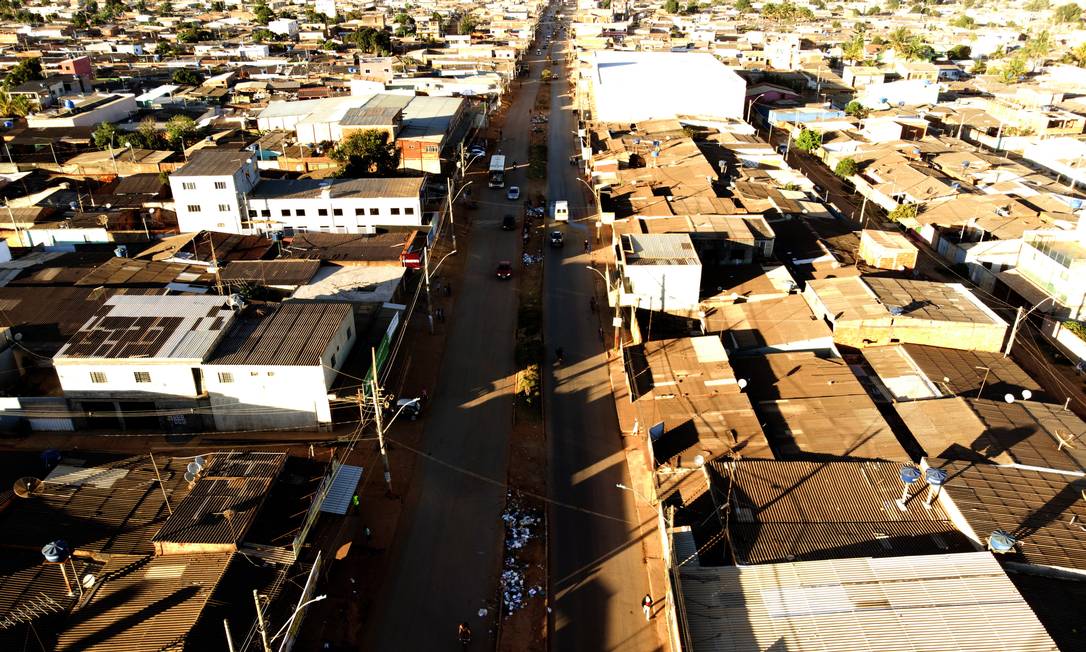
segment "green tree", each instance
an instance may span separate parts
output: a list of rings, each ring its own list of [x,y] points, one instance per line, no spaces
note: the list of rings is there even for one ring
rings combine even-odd
[[[457,33],[461,35],[469,35],[473,33],[480,22],[475,17],[470,14],[464,14],[459,20],[457,24]]]
[[[337,52],[343,49],[343,44],[337,41],[329,39],[325,41],[322,45],[322,49],[328,51]]]
[[[1043,11],[1049,8],[1049,0],[1032,0],[1024,6],[1025,10],[1033,12],[1038,12]]]
[[[130,145],[135,148],[142,149],[154,150],[163,148],[164,144],[156,126],[154,118],[149,116],[141,122],[136,131],[127,133],[120,137],[124,145]]]
[[[165,126],[165,132],[167,140],[172,144],[183,147],[187,138],[191,143],[192,137],[197,133],[197,126],[194,120],[188,116],[180,115],[175,115],[168,120]]]
[[[221,0],[213,0],[209,6],[211,11],[218,12],[225,11],[225,3]]]
[[[145,14],[149,11],[145,0],[137,0],[133,7],[136,12],[140,14]]]
[[[1069,52],[1065,58],[1067,62],[1079,66],[1086,67],[1086,41]]]
[[[677,0],[666,0],[664,9],[667,13],[674,14],[678,14],[680,9],[679,4]]]
[[[810,153],[821,146],[822,136],[819,132],[803,128],[796,140],[796,147],[805,152]]]
[[[194,25],[183,28],[177,32],[177,38],[178,42],[183,43],[193,43],[212,40],[213,36],[210,31]]]
[[[888,218],[892,221],[897,222],[904,220],[911,220],[916,218],[918,210],[917,204],[900,204],[888,214]]]
[[[93,141],[96,147],[103,150],[113,146],[119,145],[121,142],[118,138],[118,132],[115,125],[109,122],[101,122],[95,129],[92,135]]]
[[[952,26],[964,29],[974,29],[976,25],[975,20],[970,16],[966,14],[960,15],[950,22]]]
[[[750,0],[737,0],[735,4],[735,9],[741,13],[744,13],[752,9],[752,4]]]
[[[924,58],[930,59],[934,56],[934,52],[930,47],[925,45],[919,37],[915,35],[906,27],[899,27],[888,34],[887,43],[898,55],[907,60],[914,60]]]
[[[277,38],[276,34],[265,28],[257,28],[251,34],[251,39],[256,43],[263,43],[269,41],[273,41]]]
[[[841,160],[837,163],[834,169],[835,174],[840,177],[846,179],[856,174],[858,170],[858,165],[856,161],[849,157]]]
[[[164,0],[158,4],[156,13],[160,16],[172,16],[173,10],[172,3],[168,0]]]
[[[352,178],[374,176],[385,176],[394,172],[397,166],[397,151],[394,144],[389,142],[388,132],[383,130],[369,129],[352,133],[346,138],[342,140],[332,153],[332,157],[342,165],[341,175]]]
[[[860,102],[853,100],[846,105],[845,110],[846,115],[862,119],[867,116],[868,111]]]
[[[1002,82],[1010,84],[1017,83],[1027,73],[1027,66],[1024,55],[1019,54],[1001,60],[1001,65],[999,71],[999,77]]]
[[[197,86],[204,81],[204,75],[197,70],[190,68],[178,68],[173,73],[171,77],[172,82],[176,84],[185,85]]]
[[[971,55],[971,48],[967,45],[956,45],[948,50],[946,54],[949,59],[954,60],[960,60],[969,59]]]
[[[852,63],[860,62],[866,59],[865,30],[862,28],[858,28],[849,40],[843,46],[842,51],[842,55],[845,60]]]
[[[1053,12],[1052,17],[1054,22],[1064,24],[1079,22],[1082,18],[1082,9],[1077,4],[1071,3],[1067,3],[1056,8]]]
[[[379,55],[385,55],[391,53],[392,49],[390,36],[388,32],[368,27],[363,27],[358,31],[346,36],[343,40],[350,43],[363,52]]]
[[[1055,48],[1055,44],[1047,30],[1041,30],[1028,39],[1022,49],[1022,53],[1029,62],[1030,71],[1035,71],[1037,64],[1043,64],[1048,57]]]
[[[266,25],[271,21],[276,19],[276,15],[265,3],[261,2],[254,7],[253,14],[253,19],[257,24]]]
[[[15,88],[28,81],[44,79],[43,74],[42,63],[40,58],[35,57],[21,60],[14,66],[10,70],[4,80],[3,85],[5,89]]]
[[[7,117],[15,116],[24,117],[30,113],[31,109],[31,105],[29,99],[24,95],[15,95],[5,92],[0,92],[0,115]]]

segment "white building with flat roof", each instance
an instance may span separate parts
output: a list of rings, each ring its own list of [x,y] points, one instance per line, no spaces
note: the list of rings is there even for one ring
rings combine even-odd
[[[618,265],[622,278],[623,291],[620,300],[622,305],[663,312],[678,312],[697,311],[699,304],[702,265],[689,234],[627,234],[621,236],[620,256]]]
[[[589,75],[594,119],[606,123],[630,123],[658,119],[672,119],[683,116],[742,119],[746,82],[730,68],[720,62],[712,54],[689,52],[651,52],[600,50],[591,54]]]

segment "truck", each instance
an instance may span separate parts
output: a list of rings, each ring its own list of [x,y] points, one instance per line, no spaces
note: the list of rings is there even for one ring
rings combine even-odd
[[[568,202],[564,200],[558,200],[554,202],[552,215],[555,221],[564,222],[569,220],[569,215]]]
[[[503,188],[505,184],[505,156],[499,154],[492,156],[490,160],[488,184],[490,188]]]

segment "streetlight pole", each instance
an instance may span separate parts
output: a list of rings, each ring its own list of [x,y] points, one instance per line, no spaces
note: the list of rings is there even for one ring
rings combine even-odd
[[[602,225],[602,208],[599,190],[583,179],[579,177],[574,177],[588,188],[592,192],[595,202],[595,206],[596,218],[595,222],[596,234],[596,241],[598,245],[600,241],[600,232]]]
[[[379,445],[379,449],[384,469],[384,478],[386,485],[386,496],[393,497],[390,464],[385,443],[382,419],[382,408],[380,398],[380,389],[378,383],[378,372],[375,348],[371,348],[372,388],[373,403],[375,412],[374,416]]]
[[[447,193],[448,201],[448,211],[450,222],[451,235],[453,250],[457,250],[454,213],[453,207],[455,201],[464,190],[470,186],[473,182],[465,183],[454,195],[453,190],[453,180],[450,176],[448,179],[448,189]]]
[[[769,92],[767,91],[756,96],[749,102],[746,117],[746,122],[751,125],[750,117],[753,107],[759,99]]]
[[[639,491],[632,487],[626,485],[622,483],[616,483],[615,487],[622,490],[628,491],[634,494],[639,497],[645,502],[651,506],[655,506],[655,503],[650,499]]]
[[[1047,301],[1055,299],[1051,295],[1041,300],[1033,307],[1029,310],[1023,313],[1023,309],[1019,306],[1017,310],[1016,316],[1007,345],[1004,351],[1004,358],[1008,357],[1012,349],[1015,339],[1017,331],[1022,320],[1035,310],[1037,309]]]
[[[617,352],[621,347],[621,327],[622,322],[620,310],[620,298],[616,292],[614,303],[614,316],[612,324],[614,332],[614,348]],[[601,276],[605,283],[609,301],[612,290],[611,282],[608,277],[591,265],[584,266],[590,270]]]

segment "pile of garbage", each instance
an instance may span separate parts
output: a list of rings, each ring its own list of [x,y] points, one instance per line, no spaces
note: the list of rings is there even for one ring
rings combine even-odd
[[[542,255],[538,254],[524,253],[522,259],[525,266],[536,264],[542,261]]]
[[[509,616],[526,606],[527,599],[544,595],[544,589],[539,586],[526,587],[525,577],[528,565],[517,558],[517,552],[525,547],[532,538],[537,534],[536,530],[542,523],[542,518],[536,511],[522,505],[517,496],[510,492],[507,496],[507,506],[501,517],[505,525],[505,551],[501,582],[505,615]]]

